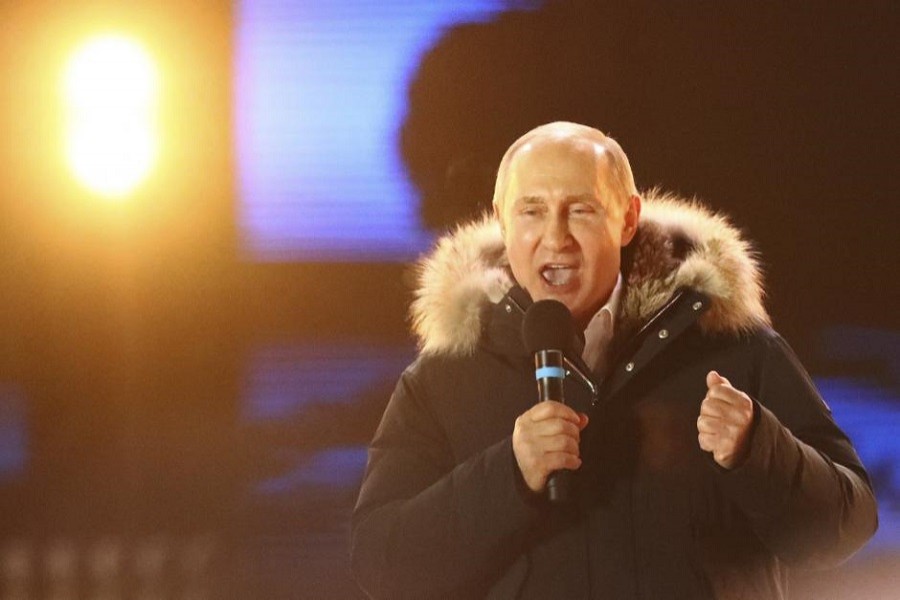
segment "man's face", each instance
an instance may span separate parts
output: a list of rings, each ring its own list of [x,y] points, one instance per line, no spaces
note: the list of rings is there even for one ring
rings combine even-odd
[[[607,300],[615,285],[620,267],[620,249],[630,241],[635,232],[639,213],[639,201],[635,198],[625,207],[618,205],[612,189],[607,183],[607,160],[601,147],[584,140],[539,139],[522,147],[516,154],[511,165],[501,218],[507,252],[514,277],[529,293],[534,300],[555,299],[566,305],[579,325],[584,327],[593,315]]]

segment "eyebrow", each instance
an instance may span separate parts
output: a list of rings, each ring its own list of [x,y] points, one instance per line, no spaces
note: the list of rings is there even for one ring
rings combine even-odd
[[[595,198],[593,194],[587,193],[576,195],[566,197],[566,200],[570,202],[593,202],[600,203],[599,199]],[[544,202],[546,200],[541,196],[521,196],[514,201],[514,204],[539,204]]]

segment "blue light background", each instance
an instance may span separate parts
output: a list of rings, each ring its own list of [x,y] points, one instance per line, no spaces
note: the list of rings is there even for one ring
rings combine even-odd
[[[831,408],[835,420],[851,439],[873,481],[879,507],[879,528],[874,537],[864,549],[864,553],[875,553],[882,550],[900,550],[900,438],[897,434],[900,429],[900,394],[870,381],[836,377],[819,377],[814,380],[820,392]]]
[[[454,23],[488,20],[511,4],[500,0],[445,0],[403,1],[331,0],[327,2],[257,1],[237,3],[235,87],[240,236],[245,256],[252,261],[405,261],[413,258],[430,244],[432,237],[421,228],[416,192],[408,179],[398,150],[397,135],[406,108],[406,90],[422,54]]]
[[[23,389],[17,385],[0,383],[0,482],[10,480],[22,475],[26,468],[28,460],[28,434],[26,408],[26,400]]]
[[[386,380],[393,381],[414,358],[414,348],[368,343],[307,342],[269,345],[255,348],[248,361],[243,396],[242,418],[244,422],[255,423],[290,418],[317,406],[354,403],[375,384]]]

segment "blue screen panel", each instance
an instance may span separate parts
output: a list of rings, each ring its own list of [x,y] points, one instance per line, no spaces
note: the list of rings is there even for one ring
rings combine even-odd
[[[362,479],[367,459],[367,446],[362,445],[332,447],[301,457],[292,469],[278,476],[267,479],[259,483],[255,490],[260,495],[272,495],[296,493],[303,494],[307,490],[326,488],[355,490]]]
[[[359,439],[358,418],[367,401],[377,404],[380,413],[401,373],[414,360],[414,347],[361,343],[307,343],[260,346],[253,350],[247,365],[242,406],[242,423],[246,430],[260,432],[260,450],[279,465],[276,471],[254,483],[254,492],[263,496],[300,494],[309,500],[314,489],[319,496],[355,490],[361,479],[366,462],[367,448]],[[324,432],[330,433],[330,442],[309,441]],[[365,431],[366,443],[371,432]]]
[[[248,362],[242,406],[242,421],[249,424],[273,420],[294,418],[315,407],[353,404],[375,385],[387,381],[393,384],[415,355],[413,347],[332,342],[334,343],[304,343],[262,346],[254,349]]]
[[[445,29],[457,23],[490,19],[509,3],[499,0],[332,0],[325,2],[242,0],[237,6],[235,95],[239,201],[239,228],[244,254],[251,260],[267,262],[298,261],[404,261],[414,258],[433,241],[420,224],[417,195],[407,179],[396,138],[406,110],[406,89],[421,57]]]
[[[0,383],[0,482],[11,480],[22,475],[26,467],[28,438],[27,434],[26,405],[24,393],[19,386]]]
[[[879,528],[874,538],[866,547],[866,552],[893,551],[900,549],[900,438],[896,435],[900,428],[900,395],[883,387],[863,381],[847,378],[816,378],[816,383],[823,397],[831,408],[835,420],[851,439],[873,481],[879,506]]]

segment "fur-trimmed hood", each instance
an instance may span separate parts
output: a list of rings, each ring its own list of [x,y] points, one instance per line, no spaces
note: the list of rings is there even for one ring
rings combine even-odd
[[[630,329],[641,325],[654,315],[679,288],[691,288],[711,298],[710,309],[701,317],[699,325],[705,332],[741,334],[770,324],[763,302],[763,289],[759,264],[750,243],[723,216],[713,213],[695,200],[687,200],[653,190],[644,194],[639,228],[635,238],[623,252],[622,270],[625,283],[616,328]],[[510,270],[498,221],[491,215],[460,226],[439,241],[434,250],[418,264],[418,287],[411,308],[412,323],[422,352],[430,354],[471,354],[478,343],[487,306],[499,302],[514,283]]]

